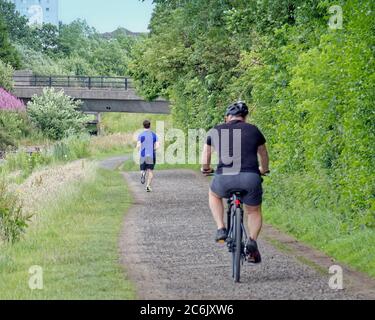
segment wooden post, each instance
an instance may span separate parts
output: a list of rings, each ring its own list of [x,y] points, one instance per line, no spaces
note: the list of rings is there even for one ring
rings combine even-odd
[[[101,133],[101,114],[99,111],[96,115],[97,125],[97,135],[99,136]]]

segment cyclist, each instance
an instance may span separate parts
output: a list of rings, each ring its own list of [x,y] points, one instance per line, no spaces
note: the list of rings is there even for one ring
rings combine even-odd
[[[152,192],[151,186],[154,176],[153,171],[155,167],[156,161],[156,151],[160,146],[159,142],[158,137],[151,129],[151,125],[150,121],[146,120],[143,122],[144,130],[138,137],[137,147],[140,151],[140,161],[141,179],[141,183],[144,184],[146,183],[146,174],[148,174],[146,189],[147,192]]]
[[[213,151],[217,151],[219,158],[219,162],[215,176],[211,184],[209,194],[209,205],[218,228],[216,239],[217,242],[222,241],[227,239],[227,232],[224,222],[224,211],[223,198],[230,198],[230,191],[241,189],[245,191],[243,196],[244,210],[248,216],[248,225],[250,236],[246,244],[246,252],[249,262],[256,263],[261,263],[261,256],[257,244],[257,240],[262,227],[262,213],[261,209],[263,189],[262,191],[262,175],[269,173],[269,159],[266,144],[266,139],[259,129],[255,126],[246,122],[249,111],[247,105],[243,102],[237,102],[227,108],[226,115],[226,123],[217,126],[208,133],[207,139],[203,149],[202,160],[202,174],[212,173],[211,164],[211,156]]]

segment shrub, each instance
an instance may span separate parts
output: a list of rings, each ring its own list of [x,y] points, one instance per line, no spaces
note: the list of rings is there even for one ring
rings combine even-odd
[[[5,150],[9,147],[13,147],[15,144],[15,142],[9,134],[4,129],[0,127],[0,151],[4,151]]]
[[[0,150],[5,150],[12,146],[16,146],[19,140],[27,137],[34,136],[36,132],[28,118],[26,112],[17,111],[9,110],[0,110]]]
[[[25,231],[27,227],[27,222],[30,220],[31,216],[22,214],[22,205],[20,201],[16,195],[8,191],[6,187],[6,183],[0,179],[0,239],[4,241],[13,243],[19,240],[21,236]]]
[[[23,102],[2,88],[0,86],[0,110],[10,110],[23,111],[25,110],[25,106]]]
[[[78,110],[81,104],[81,101],[76,101],[65,95],[63,91],[57,92],[52,88],[45,88],[42,95],[33,97],[31,102],[29,102],[27,110],[31,120],[47,137],[55,140],[59,140],[71,134],[76,134],[83,131],[85,122],[87,121],[87,117]]]
[[[13,73],[14,71],[11,65],[7,64],[0,60],[0,87],[4,88],[7,90],[11,90],[13,86]]]

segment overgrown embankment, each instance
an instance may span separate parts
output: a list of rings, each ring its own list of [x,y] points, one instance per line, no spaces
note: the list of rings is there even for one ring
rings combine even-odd
[[[98,169],[91,163],[76,162],[55,170],[49,169],[42,172],[34,175],[24,185],[26,194],[29,186],[32,193],[24,198],[36,198],[31,194],[42,193],[38,201],[28,201],[29,208],[35,215],[32,223],[22,240],[13,245],[1,243],[0,258],[0,280],[1,284],[0,299],[130,299],[135,297],[132,286],[124,277],[124,271],[119,265],[117,241],[124,214],[130,203],[130,197],[120,173]],[[29,268],[36,265],[43,269],[43,290],[29,290]],[[48,192],[49,186],[59,190],[53,190],[52,194]],[[42,200],[42,195],[48,193],[48,198]],[[37,185],[31,182],[38,181]]]

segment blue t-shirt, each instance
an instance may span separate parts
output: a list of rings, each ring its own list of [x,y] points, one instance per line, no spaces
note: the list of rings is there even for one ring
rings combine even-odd
[[[138,140],[141,144],[140,152],[140,156],[142,160],[148,158],[155,159],[155,143],[158,142],[158,138],[156,134],[150,130],[146,130],[138,136]]]

